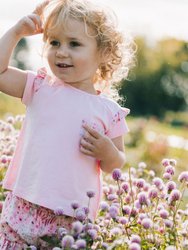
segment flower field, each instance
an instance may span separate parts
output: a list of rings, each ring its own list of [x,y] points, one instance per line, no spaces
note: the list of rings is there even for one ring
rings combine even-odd
[[[96,221],[92,224],[88,219],[89,202],[95,194],[92,190],[88,190],[87,194],[88,198],[88,207],[81,208],[75,200],[71,205],[76,218],[72,225],[70,232],[64,228],[59,228],[56,235],[50,237],[46,235],[42,239],[43,243],[50,245],[52,249],[56,250],[61,249],[92,249],[137,250],[141,249],[162,250],[184,250],[188,249],[188,207],[186,203],[188,188],[188,171],[185,169],[177,171],[179,162],[174,159],[162,158],[159,160],[160,153],[163,158],[162,151],[159,151],[159,155],[155,162],[155,170],[143,161],[134,165],[129,164],[121,170],[115,169],[111,175],[104,174],[103,199],[100,205],[99,212]],[[1,185],[6,170],[14,152],[19,133],[20,128],[24,118],[23,114],[14,117],[10,116],[5,121],[0,120],[0,177]],[[1,208],[7,192],[0,187],[0,192]],[[54,212],[59,216],[64,215],[60,207]],[[34,245],[27,248],[30,249],[36,249]]]

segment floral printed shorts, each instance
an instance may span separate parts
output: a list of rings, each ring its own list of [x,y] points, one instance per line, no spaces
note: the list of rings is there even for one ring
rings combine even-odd
[[[0,223],[0,250],[16,250],[27,249],[28,245],[33,245],[41,249],[52,249],[47,247],[46,243],[39,238],[45,235],[51,236],[50,235],[56,234],[59,227],[63,227],[70,230],[73,218],[68,216],[59,216],[55,215],[53,211],[47,208],[36,205],[16,196],[11,192],[9,192],[6,198],[1,216]]]

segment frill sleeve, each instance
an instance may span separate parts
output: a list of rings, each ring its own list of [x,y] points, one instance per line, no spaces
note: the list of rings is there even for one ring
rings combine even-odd
[[[123,135],[129,131],[129,129],[126,121],[125,118],[130,112],[130,110],[126,108],[120,107],[122,106],[117,105],[117,107],[112,112],[112,114],[110,120],[110,124],[109,128],[107,132],[107,136],[109,136],[111,138],[115,138]]]
[[[22,103],[26,105],[27,106],[31,103],[34,93],[38,91],[43,83],[46,76],[46,69],[44,68],[42,68],[38,70],[37,73],[30,71],[27,72],[27,79],[25,87],[22,98]]]

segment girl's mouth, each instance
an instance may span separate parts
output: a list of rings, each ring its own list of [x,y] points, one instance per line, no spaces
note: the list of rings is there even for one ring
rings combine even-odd
[[[66,68],[73,67],[73,65],[71,65],[63,63],[57,63],[56,66],[58,66],[60,68]]]

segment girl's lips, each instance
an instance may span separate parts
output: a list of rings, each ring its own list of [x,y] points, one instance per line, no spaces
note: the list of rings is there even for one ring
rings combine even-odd
[[[73,65],[71,65],[63,63],[58,63],[55,65],[61,68],[66,68],[73,67]]]

